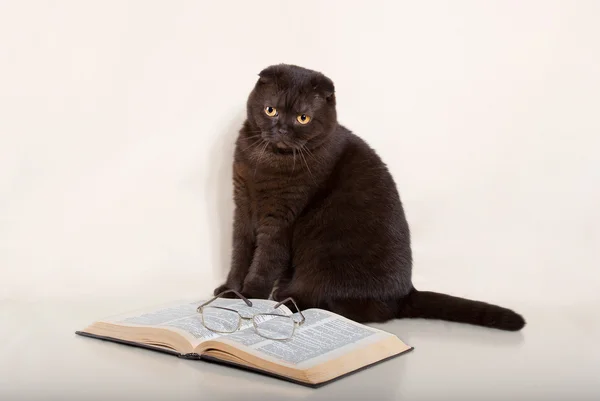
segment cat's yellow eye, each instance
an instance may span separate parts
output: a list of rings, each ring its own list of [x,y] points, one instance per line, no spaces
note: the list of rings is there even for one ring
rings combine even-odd
[[[274,108],[270,106],[266,106],[264,110],[265,112],[268,116],[272,117],[277,115],[277,110]]]
[[[297,121],[301,124],[308,124],[309,121],[310,123],[311,117],[305,114],[302,114],[297,116]]]

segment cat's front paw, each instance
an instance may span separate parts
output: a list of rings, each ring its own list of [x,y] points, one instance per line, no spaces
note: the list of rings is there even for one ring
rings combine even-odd
[[[272,299],[278,302],[279,302],[289,297],[293,297],[288,285],[284,287],[279,287],[275,288],[272,295]]]
[[[232,288],[226,283],[219,286],[213,291],[213,295],[216,296],[228,290],[232,289],[237,290],[236,288]],[[222,298],[239,298],[232,292],[229,293],[221,295]]]

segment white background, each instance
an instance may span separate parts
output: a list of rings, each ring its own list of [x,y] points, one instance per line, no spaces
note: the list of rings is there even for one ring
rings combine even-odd
[[[411,224],[415,257],[415,286],[496,302],[515,308],[527,304],[574,307],[599,303],[600,177],[600,1],[371,1],[361,3],[349,1],[65,1],[0,1],[0,300],[24,300],[138,297],[157,301],[207,294],[222,280],[228,267],[232,211],[230,170],[233,142],[245,114],[245,100],[262,68],[278,62],[294,63],[326,73],[336,84],[340,122],[361,136],[382,156],[395,177]]]
[[[587,400],[599,398],[600,334],[600,0],[313,1],[0,0],[0,400],[160,399],[208,400],[271,399],[491,400]],[[415,351],[315,391],[253,374],[74,336],[92,321],[132,309],[183,298],[204,298],[223,280],[229,265],[232,209],[231,170],[233,143],[244,117],[246,99],[262,68],[281,61],[323,71],[336,83],[339,120],[373,146],[388,165],[398,184],[413,234],[415,287],[498,303],[523,313],[528,323],[523,331],[514,333],[436,321],[401,319],[377,326],[405,340]]]

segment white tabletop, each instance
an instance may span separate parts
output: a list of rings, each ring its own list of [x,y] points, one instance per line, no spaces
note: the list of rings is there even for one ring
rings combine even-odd
[[[454,399],[467,400],[542,399],[546,400],[589,399],[600,397],[600,351],[597,343],[600,336],[600,325],[590,311],[568,308],[545,310],[533,307],[520,309],[529,323],[522,333],[511,333],[450,323],[418,320],[399,320],[376,326],[396,334],[406,342],[415,347],[414,351],[317,389],[308,388],[252,373],[203,362],[186,360],[145,350],[77,336],[73,333],[95,319],[123,311],[124,305],[138,307],[143,305],[122,300],[98,299],[85,302],[75,300],[32,302],[1,301],[0,306],[0,399],[123,400],[144,399],[213,400],[352,399],[413,400]]]

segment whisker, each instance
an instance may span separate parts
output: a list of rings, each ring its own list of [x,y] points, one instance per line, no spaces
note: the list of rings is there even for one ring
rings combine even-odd
[[[265,151],[269,144],[269,142],[263,139],[264,143],[265,141],[265,146],[263,147],[256,164],[254,172],[254,178],[255,176],[257,171],[258,165],[261,161]]]
[[[262,134],[257,134],[259,135],[255,135],[247,137],[242,138],[242,140],[250,140],[262,137]]]
[[[303,150],[306,150],[311,157],[317,162],[318,162],[318,161],[310,149],[304,144],[302,144],[301,147],[305,149]]]
[[[258,135],[254,135],[247,137],[243,138],[245,139],[250,139],[260,137],[263,135],[261,134],[256,134]]]
[[[247,147],[242,150],[242,152],[246,151],[247,150],[260,143],[262,143],[260,142],[265,140],[263,139],[259,139],[257,140]]]
[[[295,161],[296,155],[295,148],[292,148],[293,152],[293,163],[292,174],[289,176],[293,175],[295,168]]]
[[[308,164],[305,157],[304,158],[304,153],[301,147],[297,149],[300,151],[300,154],[307,168],[312,179],[316,186],[316,181]]]

